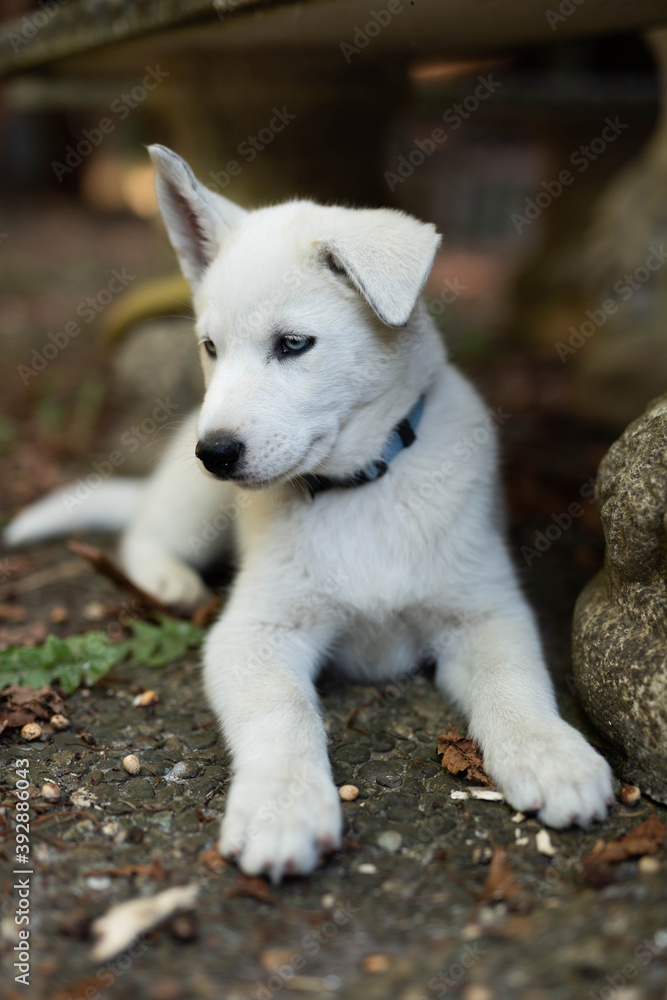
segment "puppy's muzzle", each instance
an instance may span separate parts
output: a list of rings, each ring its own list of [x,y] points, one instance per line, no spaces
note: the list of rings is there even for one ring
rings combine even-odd
[[[206,438],[199,441],[196,446],[195,453],[206,469],[220,479],[228,479],[233,477],[238,468],[240,461],[245,450],[245,446],[242,442],[224,435],[213,438]]]

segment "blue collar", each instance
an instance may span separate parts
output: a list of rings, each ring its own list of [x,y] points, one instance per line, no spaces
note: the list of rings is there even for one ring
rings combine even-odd
[[[422,417],[425,401],[425,394],[422,394],[407,416],[395,426],[388,438],[379,459],[375,459],[350,476],[339,480],[309,474],[301,478],[312,498],[318,493],[333,489],[356,487],[381,478],[387,471],[390,462],[405,448],[410,447],[416,438],[416,431]]]

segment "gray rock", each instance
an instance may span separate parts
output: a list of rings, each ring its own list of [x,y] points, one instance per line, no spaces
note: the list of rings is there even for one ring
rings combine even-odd
[[[180,760],[164,775],[164,780],[169,782],[190,779],[198,775],[200,768],[196,761],[192,760]]]
[[[605,568],[592,579],[576,602],[573,627],[573,660],[578,693],[595,726],[628,757],[622,775],[658,801],[667,802],[667,394],[652,402],[642,417],[632,423],[602,461],[597,478],[596,493],[606,540]]]
[[[333,756],[335,760],[353,765],[365,763],[370,760],[371,755],[371,751],[369,747],[363,744],[355,743],[345,743],[335,748],[333,752]]]

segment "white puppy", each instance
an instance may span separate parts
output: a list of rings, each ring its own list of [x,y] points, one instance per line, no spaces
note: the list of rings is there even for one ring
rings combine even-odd
[[[433,227],[395,210],[354,210],[297,201],[249,213],[201,186],[183,160],[162,146],[152,146],[160,207],[184,273],[192,286],[207,389],[200,414],[184,428],[140,496],[121,546],[123,563],[135,582],[167,601],[195,601],[205,592],[194,565],[236,545],[241,566],[221,617],[208,636],[204,657],[206,690],[233,755],[234,773],[222,829],[221,849],[249,873],[268,872],[276,882],[283,874],[312,871],[322,851],[340,846],[341,812],[313,682],[327,659],[354,679],[379,683],[410,671],[425,659],[436,659],[436,685],[467,714],[471,734],[483,748],[486,769],[515,809],[538,812],[540,819],[556,828],[604,817],[613,793],[609,766],[558,714],[533,615],[522,594],[505,545],[495,437],[486,409],[473,388],[449,363],[440,338],[419,297],[440,241]],[[239,531],[220,530],[213,547],[205,544],[213,526],[233,522]],[[209,478],[192,468],[194,446]],[[25,540],[19,518],[9,540]],[[36,520],[49,521],[46,506]]]

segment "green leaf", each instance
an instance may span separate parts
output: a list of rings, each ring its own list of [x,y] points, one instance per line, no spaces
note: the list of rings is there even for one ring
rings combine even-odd
[[[70,694],[82,684],[93,685],[116,664],[125,660],[136,666],[146,665],[157,667],[179,660],[190,650],[200,646],[206,631],[190,622],[161,615],[158,624],[136,621],[131,624],[132,637],[124,642],[112,642],[106,634],[100,630],[61,639],[51,634],[40,647],[12,647],[0,652],[0,690],[14,683],[38,688],[46,684],[58,683],[66,694]]]
[[[51,634],[47,638],[44,644],[40,647],[36,647],[39,653],[41,663],[45,668],[54,667],[63,664],[70,664],[74,662],[74,657],[72,649],[66,642]]]
[[[70,664],[61,666],[55,675],[65,694],[70,694],[80,686],[83,670],[78,664]]]

